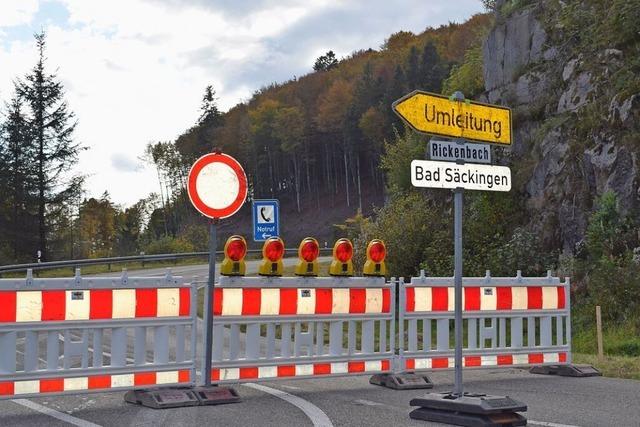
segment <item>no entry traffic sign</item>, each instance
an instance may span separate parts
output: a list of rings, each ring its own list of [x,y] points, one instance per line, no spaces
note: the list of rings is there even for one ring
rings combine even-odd
[[[236,213],[243,205],[247,196],[247,178],[242,166],[231,156],[220,153],[210,153],[201,157],[193,164],[188,177],[188,195],[195,208],[204,215],[210,218],[219,219],[228,217]]]
[[[242,206],[246,200],[248,188],[246,175],[242,167],[233,157],[219,152],[215,152],[200,157],[193,165],[189,173],[187,189],[190,200],[196,209],[205,216],[211,218],[210,225],[209,250],[209,271],[205,293],[204,331],[205,341],[203,356],[203,384],[206,388],[211,386],[211,372],[213,329],[214,284],[215,276],[215,258],[217,246],[217,224],[219,219],[226,218],[236,213]]]

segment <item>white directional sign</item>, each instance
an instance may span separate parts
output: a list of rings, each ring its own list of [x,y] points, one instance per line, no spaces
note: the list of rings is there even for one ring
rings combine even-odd
[[[422,160],[413,160],[411,164],[411,181],[413,186],[429,188],[447,188],[451,189],[460,188],[472,190],[499,191],[509,191],[511,188],[511,173],[509,167],[499,166],[469,164],[459,165],[454,163]]]
[[[459,143],[452,141],[431,140],[429,143],[429,155],[431,160],[453,161],[462,160],[466,162],[481,163],[491,163],[491,146],[483,144]]]

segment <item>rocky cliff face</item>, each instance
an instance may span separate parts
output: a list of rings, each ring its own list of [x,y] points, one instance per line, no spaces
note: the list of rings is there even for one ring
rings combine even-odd
[[[514,109],[515,144],[507,157],[515,176],[514,181],[522,193],[529,216],[529,227],[540,235],[547,247],[572,251],[584,235],[588,217],[593,209],[594,200],[605,191],[615,191],[623,212],[638,218],[640,203],[638,167],[640,139],[640,97],[619,75],[631,68],[629,62],[637,58],[636,46],[627,42],[623,46],[589,45],[585,42],[576,41],[562,17],[564,2],[543,1],[509,11],[508,16],[498,13],[495,26],[486,39],[483,48],[485,90],[484,97],[485,102],[507,105]]]

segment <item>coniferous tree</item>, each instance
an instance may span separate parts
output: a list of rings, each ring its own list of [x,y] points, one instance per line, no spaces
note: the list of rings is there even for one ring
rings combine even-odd
[[[392,103],[403,96],[407,93],[406,82],[406,78],[403,70],[401,66],[397,64],[392,81],[387,87],[382,100],[382,111],[386,113],[387,121],[390,125],[386,127],[386,138],[390,139],[394,136],[393,129],[402,129],[402,121],[393,112],[391,108]]]
[[[420,85],[422,90],[425,90],[438,93],[441,91],[443,77],[446,77],[445,73],[446,69],[443,65],[435,46],[432,42],[427,42],[423,50],[420,63]]]
[[[327,71],[337,66],[338,62],[334,52],[331,50],[326,53],[326,54],[319,57],[316,60],[313,67],[314,71]]]
[[[410,50],[407,62],[406,75],[407,80],[408,88],[411,91],[418,89],[420,89],[421,78],[420,77],[420,70],[418,49],[413,45]]]
[[[13,262],[32,260],[35,253],[36,236],[34,234],[34,188],[35,180],[29,166],[34,154],[33,144],[29,141],[27,123],[24,114],[24,103],[19,95],[15,95],[11,102],[6,105],[6,120],[0,128],[0,179],[3,183],[0,187],[0,233],[5,241],[5,245],[10,251],[9,259]]]
[[[217,106],[217,101],[216,92],[212,86],[208,85],[205,89],[205,92],[202,99],[201,114],[198,123],[199,125],[207,127],[215,126],[219,125],[220,120],[222,115]]]
[[[64,88],[55,73],[50,73],[46,70],[45,41],[45,33],[34,34],[38,51],[38,62],[23,80],[17,83],[17,92],[24,100],[28,108],[27,122],[29,130],[28,137],[35,149],[34,162],[36,185],[38,248],[42,254],[42,260],[47,259],[47,232],[49,224],[48,209],[60,205],[77,194],[83,182],[82,176],[68,176],[69,168],[77,161],[79,152],[84,148],[73,140],[73,134],[77,123],[64,98]]]

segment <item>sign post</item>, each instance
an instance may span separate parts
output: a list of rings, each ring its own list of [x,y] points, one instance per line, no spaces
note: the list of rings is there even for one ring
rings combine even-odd
[[[226,218],[236,213],[242,206],[246,200],[248,188],[246,175],[241,165],[232,157],[219,152],[214,152],[203,156],[196,160],[189,173],[187,186],[189,198],[196,209],[205,216],[210,218],[209,259],[209,272],[207,284],[205,291],[205,337],[203,363],[202,369],[203,375],[203,384],[206,388],[211,385],[212,342],[215,271],[217,240],[217,225],[220,219]]]
[[[464,393],[463,380],[463,217],[464,190],[507,191],[511,190],[511,174],[508,167],[471,164],[464,161],[491,163],[490,147],[467,144],[469,140],[510,147],[512,142],[511,123],[511,112],[508,108],[477,103],[466,100],[461,92],[455,92],[451,98],[419,91],[415,91],[393,103],[393,110],[417,132],[454,138],[456,142],[442,141],[432,141],[429,149],[431,160],[413,160],[411,166],[411,182],[416,187],[452,189],[454,194],[454,277],[455,343],[454,358],[455,374],[453,391],[446,393],[430,393],[421,398],[413,399],[409,404],[421,407],[409,413],[411,418],[416,419],[462,425],[490,425],[498,417],[502,425],[526,425],[526,419],[516,412],[526,410],[525,405],[508,397]]]
[[[217,151],[198,158],[189,171],[187,190],[191,202],[198,211],[209,219],[209,274],[205,291],[205,333],[204,352],[202,370],[203,374],[202,385],[192,389],[183,387],[132,390],[125,395],[125,401],[153,408],[170,408],[240,402],[239,394],[233,388],[211,386],[211,376],[213,329],[213,307],[217,237],[217,227],[219,220],[235,214],[243,205],[247,196],[247,178],[241,165],[232,157]],[[194,369],[191,375],[196,375]]]
[[[454,190],[454,282],[455,304],[455,322],[454,326],[455,330],[455,352],[454,357],[455,371],[454,394],[459,397],[463,396],[463,377],[462,370],[463,366],[462,351],[463,336],[462,317],[462,283],[463,267],[462,244],[463,246],[462,233],[463,205],[463,189],[458,188]]]
[[[209,264],[207,285],[205,289],[205,341],[204,355],[202,371],[203,373],[203,386],[211,386],[211,370],[213,337],[212,333],[213,329],[213,319],[212,312],[215,281],[215,274],[216,270],[215,265],[216,260],[217,238],[217,227],[218,219],[213,217],[210,221],[209,233],[210,231],[209,242]]]

